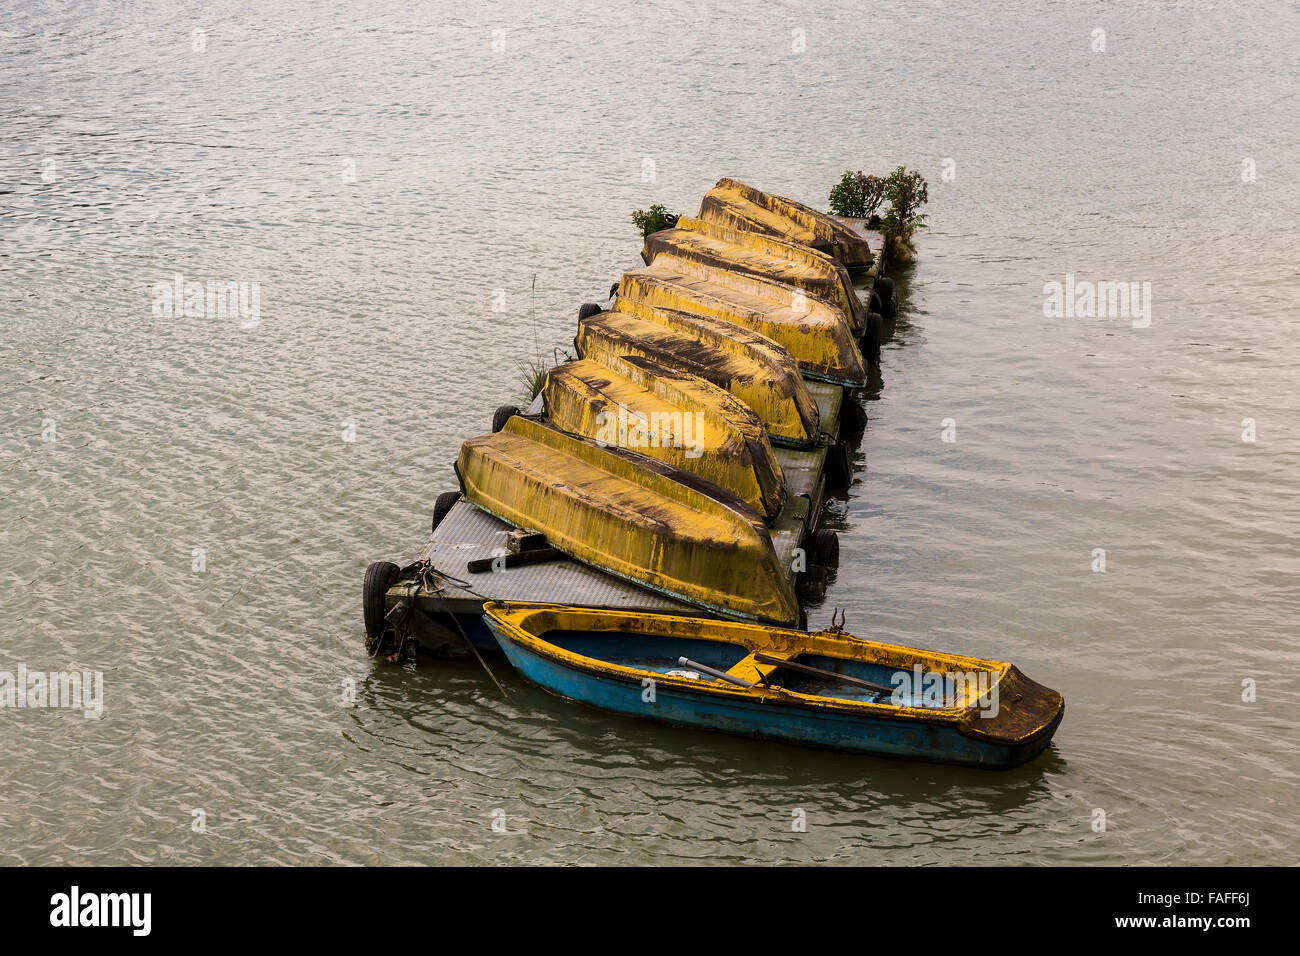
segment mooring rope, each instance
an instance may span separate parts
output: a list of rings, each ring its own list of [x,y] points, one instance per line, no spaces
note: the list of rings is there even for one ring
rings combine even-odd
[[[407,622],[416,611],[415,599],[422,589],[442,605],[444,610],[452,620],[460,636],[501,693],[508,701],[511,697],[482,656],[477,647],[466,633],[458,617],[451,607],[445,592],[449,584],[485,601],[493,600],[475,591],[468,583],[437,569],[428,558],[423,558],[398,571],[400,576],[412,575],[415,579],[408,587],[406,598],[408,609]],[[399,653],[404,646],[406,635],[396,634],[399,642],[397,649]]]

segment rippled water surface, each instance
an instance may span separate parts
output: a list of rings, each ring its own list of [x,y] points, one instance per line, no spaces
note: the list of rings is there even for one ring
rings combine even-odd
[[[4,3],[0,37],[0,619],[4,668],[103,670],[106,714],[97,722],[67,711],[0,711],[2,862],[412,863],[417,862],[1296,863],[1300,588],[1300,342],[1294,315],[1300,279],[1299,13],[1288,4],[926,4],[609,2],[580,13],[532,3],[278,3]],[[639,251],[627,213],[656,201],[686,212],[724,174],[820,205],[843,168],[883,171],[903,162],[930,178],[930,222],[915,268],[898,274],[902,310],[866,407],[871,417],[850,495],[831,504],[843,560],[815,626],[841,606],[858,635],[1012,661],[1068,698],[1053,749],[1030,766],[1000,774],[822,753],[649,725],[559,701],[509,673],[506,703],[474,664],[375,665],[363,650],[358,586],[366,563],[415,553],[458,447],[521,389],[517,364],[571,340],[578,303],[599,297]],[[1043,284],[1065,278],[1152,283],[1150,327],[1121,318],[1045,318]],[[260,319],[154,316],[154,286],[174,277],[260,283]],[[357,706],[341,706],[344,679],[357,681]]]

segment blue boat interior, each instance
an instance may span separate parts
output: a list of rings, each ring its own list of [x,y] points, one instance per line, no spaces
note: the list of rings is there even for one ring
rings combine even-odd
[[[770,682],[799,693],[850,700],[884,703],[890,702],[890,693],[879,693],[867,688],[818,676],[803,674],[792,670],[778,669]],[[892,689],[891,677],[897,669],[875,663],[804,653],[791,658],[792,662],[871,682]]]
[[[573,653],[618,665],[661,673],[682,668],[677,659],[684,656],[698,663],[724,671],[734,666],[750,653],[744,646],[716,641],[658,635],[651,636],[611,631],[554,630],[542,635],[547,642]]]
[[[548,642],[571,653],[621,666],[662,674],[681,669],[680,657],[718,670],[728,671],[749,655],[750,650],[743,645],[704,639],[604,630],[577,630],[557,629],[540,635]],[[771,673],[767,683],[798,693],[861,702],[892,704],[898,669],[891,665],[811,653],[800,653],[790,658],[792,662],[876,684],[888,689],[880,691],[828,677],[803,673],[787,668],[778,668]],[[897,704],[901,706],[934,706],[936,702],[924,700],[925,687],[913,686],[912,672],[908,671]],[[953,697],[956,688],[950,677],[943,675],[939,686],[930,690],[940,690],[946,701]]]

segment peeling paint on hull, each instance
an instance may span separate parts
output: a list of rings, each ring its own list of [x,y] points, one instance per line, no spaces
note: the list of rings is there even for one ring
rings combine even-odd
[[[734,229],[743,229],[775,236],[806,245],[832,256],[853,273],[866,270],[873,264],[874,258],[866,239],[834,218],[796,201],[762,191],[729,178],[724,178],[703,198],[698,218]]]
[[[547,420],[568,433],[633,449],[704,478],[735,494],[768,520],[779,512],[785,497],[784,479],[758,415],[728,392],[698,377],[667,368],[647,358],[599,353],[599,359],[578,359],[550,370],[543,391]]]
[[[554,693],[612,711],[682,725],[846,751],[1004,770],[1023,764],[1047,748],[1064,714],[1062,695],[1027,678],[1010,664],[864,641],[831,630],[813,633],[674,616],[555,606],[495,603],[484,606],[485,618],[510,662],[525,676]],[[708,656],[710,645],[730,654],[731,666],[717,668],[739,679],[789,684],[788,671],[755,659],[756,652],[787,660],[809,656],[818,660],[907,673],[918,665],[928,672],[984,672],[997,689],[1001,705],[996,716],[984,717],[977,701],[966,695],[943,707],[896,705],[889,698],[832,696],[758,684],[751,687],[672,674],[678,652],[694,646],[699,657]]]
[[[638,301],[616,298],[613,309],[581,320],[576,340],[578,351],[583,358],[604,354],[642,356],[672,368],[698,376],[735,395],[758,415],[772,440],[796,446],[810,446],[817,442],[820,424],[817,408],[790,352],[757,333],[714,319],[675,310],[655,308]]]
[[[823,298],[849,314],[854,332],[859,333],[866,326],[867,310],[853,288],[852,280],[846,268],[830,256],[803,245],[775,237],[732,229],[709,222],[682,216],[674,228],[653,233],[645,239],[642,257],[647,265],[654,265],[657,257],[665,253],[712,267],[781,281]]]
[[[739,499],[688,474],[640,454],[606,448],[521,416],[515,416],[498,432],[465,441],[456,466],[465,496],[477,506],[512,525],[540,530],[553,547],[581,561],[658,592],[737,618],[791,625],[800,617],[791,576],[780,565],[762,518]]]
[[[768,338],[790,352],[805,376],[850,387],[862,386],[866,377],[866,365],[844,311],[819,297],[809,295],[795,287],[771,281],[748,282],[749,290],[726,284],[734,274],[682,260],[670,254],[660,254],[653,266],[629,271],[620,280],[618,297],[652,306],[704,315],[752,330]]]

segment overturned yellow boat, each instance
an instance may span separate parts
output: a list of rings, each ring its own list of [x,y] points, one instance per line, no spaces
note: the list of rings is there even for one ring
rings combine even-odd
[[[712,222],[681,216],[675,227],[650,234],[645,241],[642,256],[647,265],[654,265],[657,257],[664,253],[705,266],[778,280],[820,297],[845,311],[856,334],[866,327],[868,310],[853,290],[852,281],[846,268],[828,255],[801,244],[772,236],[730,228]]]
[[[547,419],[566,432],[595,440],[599,444],[634,450],[701,477],[736,495],[767,520],[779,513],[785,494],[784,477],[767,438],[763,422],[750,408],[723,389],[694,375],[668,368],[642,356],[601,353],[598,359],[578,359],[550,370],[543,391]]]
[[[851,387],[862,386],[866,377],[866,365],[845,312],[823,299],[788,285],[770,280],[735,283],[735,274],[703,265],[694,267],[670,254],[660,254],[653,265],[624,273],[617,292],[621,298],[643,302],[649,305],[709,316],[756,331],[787,349],[808,377]]]
[[[762,518],[740,500],[662,462],[626,451],[604,448],[529,418],[515,416],[498,432],[465,441],[456,467],[464,495],[478,507],[513,525],[540,530],[553,548],[651,590],[736,618],[780,624],[795,624],[799,615],[792,578],[782,569]]]
[[[652,307],[643,302],[616,298],[613,310],[580,319],[575,344],[581,357],[598,358],[605,355],[646,357],[667,367],[699,376],[736,396],[758,415],[772,441],[801,448],[816,444],[819,432],[819,412],[790,352],[761,335],[721,320],[670,309]]]
[[[728,178],[722,178],[704,198],[697,218],[733,229],[763,233],[807,245],[836,259],[852,272],[869,269],[874,260],[866,239],[851,228],[831,217],[796,201],[770,194]]]

